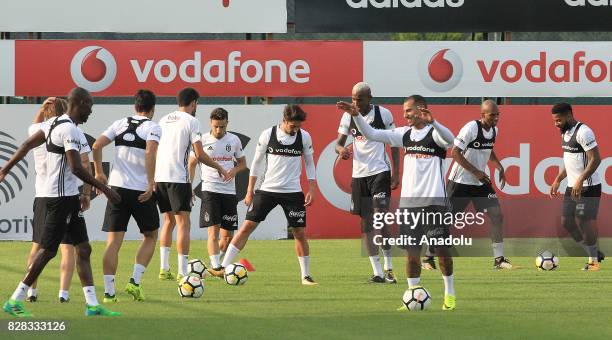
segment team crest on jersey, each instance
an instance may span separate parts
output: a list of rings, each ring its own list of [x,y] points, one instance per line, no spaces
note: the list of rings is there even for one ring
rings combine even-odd
[[[231,145],[229,144],[226,145],[226,150],[227,152],[231,152]]]

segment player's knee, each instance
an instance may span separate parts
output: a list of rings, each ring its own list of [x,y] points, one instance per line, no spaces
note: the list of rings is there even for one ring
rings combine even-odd
[[[77,246],[76,247],[76,253],[78,258],[83,260],[84,259],[89,259],[92,251],[91,245],[88,243],[84,243]]]
[[[156,230],[152,230],[154,231],[146,231],[142,233],[145,240],[149,240],[156,241],[156,240],[158,236],[158,231]]]
[[[57,254],[57,249],[53,250],[47,249],[41,249],[40,251],[39,249],[38,257],[44,261],[48,262],[49,261],[54,258]],[[36,257],[35,256],[34,261],[36,260]]]
[[[292,229],[292,233],[295,239],[301,240],[305,240],[306,237],[305,234],[304,228],[295,227],[293,228]]]

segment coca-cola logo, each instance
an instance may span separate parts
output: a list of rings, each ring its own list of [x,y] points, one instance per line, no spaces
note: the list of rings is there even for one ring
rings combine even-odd
[[[87,46],[78,51],[74,56],[70,65],[70,70],[73,81],[78,86],[86,89],[91,92],[99,92],[104,90],[110,86],[115,79],[117,72],[117,67],[115,59],[111,53],[105,48],[98,46]]]
[[[447,48],[443,49],[436,49],[424,54],[419,61],[419,75],[422,82],[429,89],[436,92],[446,92],[456,87],[461,80],[463,73],[463,64],[461,59],[457,53],[452,50]]]
[[[296,218],[301,218],[305,217],[306,211],[290,211],[289,213],[289,217]]]

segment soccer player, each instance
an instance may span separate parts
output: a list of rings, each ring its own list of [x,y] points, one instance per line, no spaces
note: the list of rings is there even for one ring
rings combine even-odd
[[[40,202],[44,200],[41,196],[40,192],[44,184],[46,169],[47,153],[45,145],[40,145],[32,150],[34,157],[35,170],[36,174],[35,186],[36,194],[33,207],[33,230],[32,247],[28,259],[28,268],[32,263],[34,258],[39,251],[45,224],[46,206]],[[69,289],[75,265],[74,249],[75,249],[68,236],[61,240],[60,249],[61,254],[60,273],[60,279],[59,300],[61,304],[69,301]],[[39,131],[44,121],[63,115],[67,109],[67,103],[63,98],[49,97],[43,103],[39,111],[33,120],[33,124],[28,128],[28,135],[31,136]],[[91,151],[83,133],[81,141],[82,148],[80,149],[82,165],[89,170],[89,160],[88,153]],[[83,194],[81,197],[81,211],[86,211],[89,207],[89,198],[91,191],[91,186],[86,183],[83,187]],[[28,290],[26,302],[36,302],[38,297],[37,290],[37,282],[36,280]]]
[[[478,212],[486,212],[491,222],[491,236],[494,260],[493,269],[512,269],[512,264],[504,257],[503,246],[503,217],[496,193],[492,186],[490,177],[485,173],[489,160],[500,173],[501,188],[505,187],[505,176],[503,167],[493,150],[498,132],[497,125],[500,113],[497,104],[491,100],[485,100],[481,105],[481,118],[467,123],[460,131],[454,141],[454,146],[451,151],[454,163],[448,178],[447,189],[448,196],[451,201],[453,213],[463,211],[471,201]]]
[[[87,89],[75,88],[68,95],[68,113],[48,121],[42,125],[40,130],[26,140],[0,171],[0,183],[7,176],[13,166],[27,155],[28,151],[46,142],[47,156],[45,179],[41,188],[42,204],[46,205],[45,225],[39,250],[25,277],[19,284],[9,300],[4,303],[3,310],[11,315],[19,317],[29,317],[33,316],[23,307],[22,301],[25,299],[27,291],[48,263],[56,254],[62,239],[68,234],[76,250],[76,263],[86,302],[86,315],[116,316],[120,314],[106,309],[99,304],[96,297],[90,261],[91,248],[81,210],[82,201],[79,197],[77,178],[101,190],[110,201],[119,202],[121,198],[118,194],[94,178],[82,165],[79,152],[82,147],[81,141],[83,133],[77,128],[77,124],[85,123],[92,111],[93,100]]]
[[[297,256],[301,271],[301,281],[303,285],[317,285],[310,273],[309,247],[305,232],[306,222],[306,207],[313,203],[316,183],[312,140],[310,134],[301,128],[301,124],[306,120],[307,114],[297,105],[287,105],[284,109],[282,123],[265,130],[260,135],[251,168],[247,192],[244,202],[249,208],[244,222],[232,240],[228,248],[219,270],[209,269],[210,273],[219,277],[223,277],[223,268],[228,266],[245,246],[251,233],[256,229],[259,223],[265,219],[269,212],[278,205],[282,207],[288,222],[288,228],[294,236]],[[308,192],[304,195],[300,183],[302,168],[301,161],[303,155],[309,187]],[[264,180],[259,190],[254,191],[257,179],[264,175]]]
[[[134,218],[144,238],[136,254],[132,275],[125,289],[137,302],[145,299],[141,283],[141,279],[153,255],[159,227],[159,215],[153,194],[155,187],[154,179],[156,154],[161,132],[159,125],[151,120],[154,114],[156,99],[154,93],[148,90],[139,90],[135,96],[135,115],[118,120],[108,127],[96,141],[93,146],[94,162],[96,177],[102,183],[108,183],[121,197],[121,202],[117,204],[109,201],[107,205],[102,230],[108,233],[106,247],[103,258],[104,290],[104,302],[117,302],[115,290],[115,278],[118,262],[118,255],[130,218]],[[102,150],[113,141],[115,142],[115,154],[109,180],[105,175],[102,166]]]
[[[560,130],[562,137],[563,161],[564,166],[556,177],[550,189],[550,197],[557,195],[562,180],[567,177],[567,186],[564,196],[561,222],[564,228],[570,233],[571,237],[585,249],[588,257],[588,261],[583,270],[588,271],[600,271],[600,262],[604,259],[604,255],[598,250],[597,234],[592,222],[597,218],[601,193],[601,179],[596,170],[601,162],[600,152],[593,131],[585,124],[577,121],[574,116],[571,105],[566,103],[557,103],[552,108],[552,115],[555,126]]]
[[[159,143],[155,169],[156,195],[159,208],[164,216],[164,221],[160,237],[160,248],[161,266],[159,276],[159,280],[174,280],[175,276],[170,272],[169,261],[169,255],[174,227],[177,226],[178,273],[175,278],[178,280],[187,274],[187,270],[190,236],[190,213],[192,205],[192,193],[191,180],[188,168],[189,153],[192,148],[198,161],[209,167],[216,169],[223,178],[229,180],[230,178],[224,168],[219,164],[211,159],[202,149],[200,126],[199,122],[195,117],[199,95],[194,88],[185,88],[179,92],[177,98],[179,109],[162,117],[159,123],[162,131],[162,137]]]
[[[204,152],[213,160],[219,163],[228,173],[232,180],[228,182],[224,181],[215,169],[207,166],[201,166],[202,190],[200,216],[200,228],[208,228],[208,236],[207,247],[212,269],[220,269],[220,254],[225,253],[233,235],[238,226],[236,191],[234,177],[238,173],[246,168],[246,161],[240,140],[236,135],[227,132],[228,120],[228,112],[222,108],[215,108],[210,115],[210,122],[211,130],[202,136],[202,144]],[[192,152],[189,163],[191,178],[194,178],[195,168],[198,162]]]
[[[404,116],[407,121],[408,126],[398,128],[391,130],[382,130],[371,127],[359,113],[358,107],[354,104],[339,102],[336,107],[352,115],[357,127],[367,139],[381,142],[397,147],[404,147],[405,153],[401,192],[401,205],[411,212],[429,214],[440,214],[447,211],[445,185],[442,168],[447,149],[452,145],[454,137],[452,132],[435,120],[432,113],[428,110],[425,99],[418,95],[412,95],[406,99],[403,105]],[[449,236],[448,227],[441,222],[423,223],[411,229],[406,225],[400,225],[401,232],[415,238],[417,242],[407,247],[407,271],[409,288],[419,287],[421,267],[420,258],[421,245],[419,241],[424,234],[429,238],[445,238]],[[443,310],[455,310],[456,302],[453,278],[453,262],[449,250],[446,246],[440,245],[433,248],[439,260],[445,286],[445,294]]]
[[[384,260],[384,274],[380,261],[378,248],[373,241],[376,232],[372,226],[372,213],[387,210],[392,188],[396,189],[399,184],[399,148],[391,148],[393,171],[391,171],[388,158],[385,149],[385,144],[365,138],[357,128],[349,113],[345,112],[341,118],[335,151],[345,160],[353,156],[351,190],[351,213],[361,217],[361,230],[363,243],[370,260],[374,275],[367,282],[374,283],[398,283],[393,273],[391,245],[385,245],[381,247]],[[372,98],[371,89],[367,83],[361,82],[355,85],[352,90],[352,102],[369,125],[376,129],[389,130],[395,128],[391,112],[384,107],[371,104]],[[353,136],[353,152],[345,146],[348,135]],[[389,237],[388,227],[381,230],[382,236]]]

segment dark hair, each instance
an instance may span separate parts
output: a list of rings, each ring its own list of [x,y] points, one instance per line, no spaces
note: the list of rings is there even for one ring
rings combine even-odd
[[[84,102],[89,102],[93,103],[93,99],[90,93],[86,89],[79,87],[74,87],[69,93],[67,99],[69,106],[73,104],[80,105]]]
[[[412,99],[417,106],[421,106],[425,108],[427,108],[427,104],[426,100],[423,96],[414,94],[410,96],[405,99],[404,103]]]
[[[213,120],[227,120],[228,118],[228,113],[225,109],[221,108],[215,108],[210,114],[210,119]]]
[[[152,91],[144,89],[139,89],[135,96],[135,108],[136,112],[151,112],[156,104],[156,96]]]
[[[306,112],[302,110],[300,106],[293,104],[289,104],[291,105],[286,105],[283,111],[283,117],[285,121],[300,121],[302,122],[306,120],[307,114]]]
[[[562,102],[561,102],[554,105],[553,106],[551,110],[551,113],[554,114],[562,114],[573,113],[572,110],[572,108],[570,104]]]
[[[189,105],[194,101],[197,101],[200,97],[198,92],[194,89],[189,87],[183,89],[178,93],[177,100],[179,107],[185,107]]]

